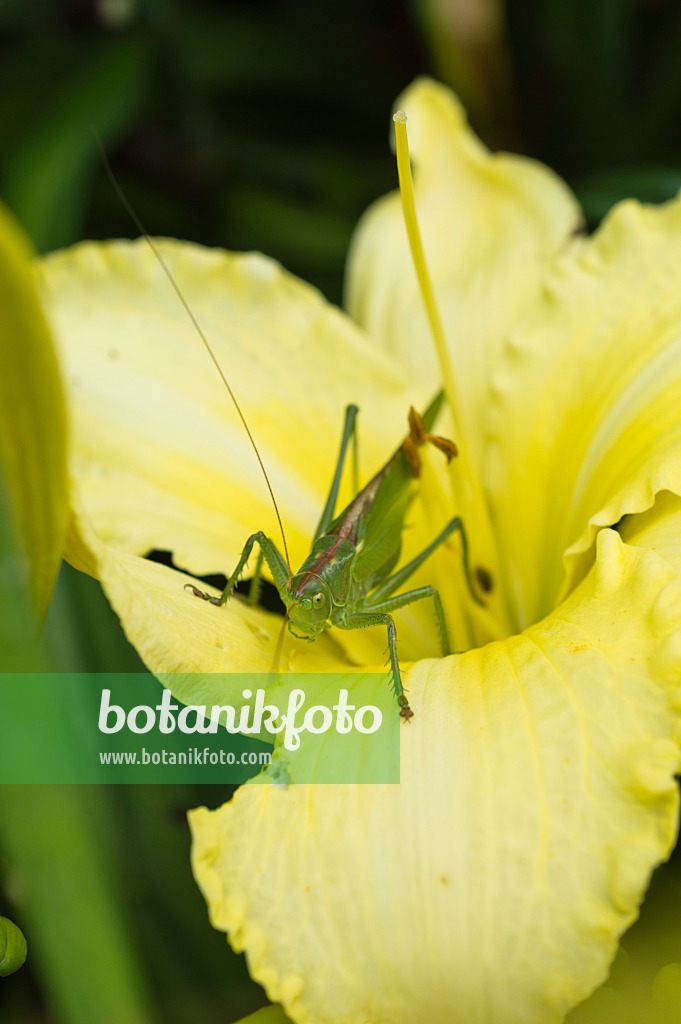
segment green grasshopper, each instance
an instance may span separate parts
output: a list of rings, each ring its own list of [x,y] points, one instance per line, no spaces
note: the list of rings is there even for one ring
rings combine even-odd
[[[443,452],[448,462],[459,452],[453,442],[430,433],[442,405],[444,393],[440,392],[422,416],[411,407],[409,414],[409,434],[395,452],[339,515],[333,518],[349,443],[356,438],[357,405],[347,406],[340,448],[329,494],[314,535],[311,552],[293,577],[286,561],[274,543],[260,530],[249,537],[220,598],[209,595],[188,583],[187,587],[198,597],[222,607],[232,595],[256,542],[260,549],[252,587],[257,591],[264,557],[280,596],[286,607],[289,632],[311,642],[331,625],[348,630],[383,624],[387,627],[389,655],[394,688],[403,720],[414,716],[403,688],[397,653],[396,627],[391,612],[417,601],[431,597],[435,608],[443,656],[451,653],[441,599],[435,587],[425,586],[395,594],[432,553],[457,529],[461,534],[465,575],[472,594],[476,594],[471,582],[465,529],[459,516],[452,519],[432,543],[398,571],[393,571],[399,560],[405,517],[414,494],[413,481],[420,475],[421,463],[418,448],[428,442]]]

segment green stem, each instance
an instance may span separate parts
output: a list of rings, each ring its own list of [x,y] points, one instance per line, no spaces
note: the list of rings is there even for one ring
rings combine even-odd
[[[31,952],[46,983],[48,1001],[53,1005],[56,1018],[70,1024],[148,1024],[153,1019],[126,921],[120,911],[120,898],[93,828],[96,812],[97,790],[84,787],[56,786],[4,786],[0,791],[3,861],[9,864],[20,899],[22,925],[29,938]]]
[[[98,790],[89,787],[13,786],[0,786],[0,843],[2,868],[10,873],[17,896],[14,909],[29,942],[30,960],[38,966],[55,1019],[68,1024],[147,1024],[153,1020],[138,963],[131,930],[121,911],[121,895],[110,873],[96,827]],[[28,581],[0,479],[0,558],[5,570],[0,595],[0,649],[2,669],[18,672],[45,671],[49,662],[38,641],[37,627],[28,593]],[[60,737],[60,756],[67,757],[78,741],[62,701],[54,699],[50,728]],[[34,741],[36,752],[49,744],[37,717]],[[30,698],[30,694],[0,694],[5,700]],[[0,750],[3,744],[2,718],[0,714]]]

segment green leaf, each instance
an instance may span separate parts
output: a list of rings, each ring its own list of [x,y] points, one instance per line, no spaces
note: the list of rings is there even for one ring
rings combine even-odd
[[[55,1019],[74,1024],[147,1024],[154,1019],[140,964],[140,957],[123,908],[121,888],[101,840],[101,796],[95,786],[0,786],[3,864],[9,863],[21,897],[22,916]],[[55,729],[64,727],[64,719],[55,721]]]
[[[290,1020],[279,1005],[271,1005],[265,1007],[246,1017],[241,1019],[237,1024],[290,1024]]]
[[[0,917],[0,977],[5,977],[17,971],[25,963],[27,952],[27,945],[24,935],[16,925],[5,917]]]
[[[46,614],[60,561],[67,519],[66,466],[66,415],[58,366],[51,339],[36,292],[30,262],[30,248],[22,233],[7,213],[0,207],[0,363],[0,467],[4,472],[7,521],[5,525],[7,552],[13,547],[10,536],[15,528],[28,567],[32,597],[40,619]],[[15,565],[15,575],[22,571]]]
[[[114,139],[138,112],[146,91],[147,71],[147,47],[143,39],[132,37],[90,47],[60,83],[60,87],[46,100],[40,117],[32,122],[28,131],[15,142],[9,155],[4,158],[4,192],[6,201],[27,229],[39,251],[45,251],[76,241],[81,231],[90,190],[89,185],[95,175],[98,159],[97,147],[92,132],[93,126],[104,143]]]

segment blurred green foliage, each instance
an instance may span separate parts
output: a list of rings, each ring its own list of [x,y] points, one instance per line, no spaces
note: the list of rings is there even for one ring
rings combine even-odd
[[[653,203],[674,195],[681,186],[681,60],[681,6],[674,0],[515,0],[508,4],[508,38],[512,52],[524,146],[534,155],[553,166],[572,186],[585,207],[591,224],[595,226],[613,203],[630,195]]]
[[[530,153],[554,167],[575,189],[593,226],[625,194],[660,202],[681,187],[681,7],[676,0],[515,0],[494,5],[501,11],[493,39],[457,37],[450,15],[458,0],[344,0],[343,4],[301,0],[0,0],[0,192],[43,252],[86,238],[133,236],[137,233],[102,172],[91,126],[102,140],[121,185],[151,233],[268,252],[338,302],[347,247],[356,218],[373,199],[396,186],[388,143],[389,113],[397,93],[419,73],[431,74],[458,88],[486,142]],[[89,851],[99,851],[104,878],[91,884],[118,906],[121,933],[129,936],[146,997],[156,1006],[149,1019],[174,1024],[232,1022],[266,1002],[262,991],[249,980],[242,958],[229,954],[223,936],[212,931],[190,871],[185,809],[203,803],[214,806],[231,795],[216,787],[111,787],[45,800],[33,823],[49,853],[60,815],[73,814]],[[64,567],[46,628],[46,655],[56,671],[140,671],[140,664],[95,581]],[[1,1019],[8,1024],[74,1024],[65,1007],[79,985],[93,990],[90,961],[77,950],[90,933],[83,923],[64,981],[51,975],[59,950],[39,949],[20,972],[0,985]],[[49,885],[44,859],[16,869],[5,864],[0,911],[22,926],[52,912],[52,904],[31,904],[26,893]],[[25,584],[9,562],[0,597],[11,633],[29,646],[35,642],[30,614],[22,605]],[[63,859],[57,884],[66,892],[83,865]],[[0,555],[11,548],[10,530],[0,528]],[[495,0],[468,0],[472,8]],[[16,842],[35,842],[18,831]]]
[[[102,173],[89,125],[93,125],[108,149],[116,175],[150,232],[218,245],[265,250],[339,299],[341,270],[353,224],[370,201],[393,185],[394,174],[388,150],[388,114],[395,95],[422,67],[420,42],[405,6],[389,3],[335,5],[303,2],[171,2],[167,0],[100,0],[94,4],[5,2],[0,4],[0,89],[0,190],[43,252],[89,237],[131,236],[136,231]]]

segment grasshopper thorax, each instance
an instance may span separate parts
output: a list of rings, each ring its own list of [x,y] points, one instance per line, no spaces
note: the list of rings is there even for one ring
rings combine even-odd
[[[332,610],[332,600],[331,593],[326,583],[318,575],[308,572],[301,572],[292,578],[291,585],[285,597],[289,620],[289,631],[294,635],[298,635],[293,629],[303,632],[304,636],[299,638],[313,639],[328,626],[328,620]]]

